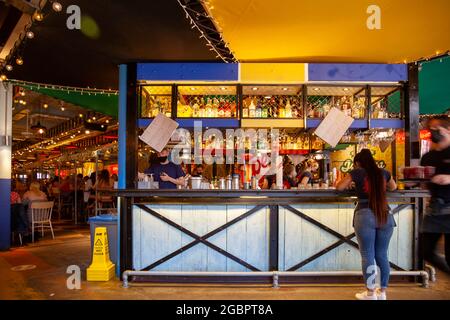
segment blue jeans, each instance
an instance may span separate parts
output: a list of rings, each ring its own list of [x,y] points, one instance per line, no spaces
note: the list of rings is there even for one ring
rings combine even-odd
[[[379,266],[380,278],[380,284],[381,288],[387,288],[390,274],[390,268],[388,254],[389,243],[393,233],[393,229],[396,225],[393,215],[389,214],[387,223],[381,227],[377,226],[376,217],[371,209],[361,209],[355,211],[353,223],[360,251],[362,262],[362,269],[364,278],[366,285],[369,289],[373,289],[375,284],[375,274],[376,266]]]

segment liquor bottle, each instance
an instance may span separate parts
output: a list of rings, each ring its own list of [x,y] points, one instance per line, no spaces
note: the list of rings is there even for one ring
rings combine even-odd
[[[285,108],[285,117],[288,118],[292,118],[292,107],[290,103],[290,99],[288,98],[287,97],[287,102]]]
[[[357,99],[359,100],[359,115],[361,119],[365,118],[366,108],[365,102],[365,98],[361,98]]]
[[[206,117],[213,117],[213,112],[212,103],[210,98],[209,99],[208,97],[207,102],[205,107]]]
[[[256,109],[255,113],[255,117],[257,118],[261,118],[262,117],[262,113],[261,102],[262,101],[258,100]]]
[[[197,98],[196,98],[191,101],[193,102],[192,109],[192,116],[196,118],[199,117],[200,117],[200,106],[199,106]]]
[[[342,109],[345,115],[350,116],[351,116],[352,112],[350,103],[348,102],[347,97],[343,97],[342,105]]]
[[[214,98],[213,100],[212,109],[212,117],[217,117],[215,118],[219,117],[219,103],[217,99],[218,98]]]
[[[266,101],[264,101],[264,103],[262,107],[261,117],[263,118],[267,118],[268,116],[268,106]]]
[[[335,105],[334,105],[338,110],[342,110],[341,106],[341,102],[339,98],[336,98]]]
[[[281,98],[280,100],[278,112],[278,117],[281,118],[285,118],[286,116],[285,107],[283,106],[283,102]]]
[[[380,103],[378,102],[374,105],[372,115],[372,118],[376,119],[381,118],[380,115]]]
[[[327,103],[326,102],[323,106],[323,113],[324,115],[322,116],[326,117],[330,111],[331,108],[329,104]]]
[[[165,107],[166,111],[165,115],[170,118],[172,113],[171,107],[171,103],[169,98],[166,98],[165,101]]]
[[[225,103],[223,98],[221,98],[219,103],[219,107],[218,116],[221,117],[225,117]]]
[[[322,105],[318,104],[315,109],[315,117],[318,118],[323,118],[324,116],[324,110]]]
[[[360,112],[359,97],[354,103],[352,109],[352,118],[356,119],[360,118]]]
[[[249,117],[251,118],[255,118],[256,114],[256,107],[253,100],[252,98],[251,103],[249,107]]]
[[[315,114],[314,107],[312,103],[308,103],[308,118],[314,118]]]
[[[203,99],[200,99],[199,104],[200,105],[199,112],[199,117],[203,118],[206,117],[206,113],[204,101],[201,100]]]
[[[224,108],[224,116],[228,118],[232,117],[231,104],[229,101],[225,100],[224,103],[223,110]]]
[[[244,118],[248,118],[249,116],[249,109],[246,102],[244,101],[242,113],[243,113],[242,116]]]
[[[233,97],[232,99],[231,97],[231,101],[227,101],[227,105],[228,105],[227,109],[229,109],[230,113],[230,117],[236,117],[237,113],[236,102]]]

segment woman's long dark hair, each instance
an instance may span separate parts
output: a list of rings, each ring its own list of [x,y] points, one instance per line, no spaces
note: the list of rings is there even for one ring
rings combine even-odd
[[[358,163],[361,168],[365,169],[367,177],[368,183],[368,190],[367,190],[369,198],[369,207],[374,213],[376,217],[377,221],[380,226],[385,224],[387,222],[388,212],[388,207],[386,195],[386,182],[383,175],[382,171],[377,165],[369,149],[362,149],[354,158],[354,163],[358,162]]]

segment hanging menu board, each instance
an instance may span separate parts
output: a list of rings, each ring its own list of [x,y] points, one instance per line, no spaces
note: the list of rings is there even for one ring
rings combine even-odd
[[[158,152],[162,151],[169,141],[171,137],[179,125],[177,122],[169,118],[162,114],[158,114],[150,124],[139,138],[151,147]]]
[[[317,128],[314,133],[323,140],[334,148],[351,125],[353,123],[354,119],[338,109],[333,107]]]

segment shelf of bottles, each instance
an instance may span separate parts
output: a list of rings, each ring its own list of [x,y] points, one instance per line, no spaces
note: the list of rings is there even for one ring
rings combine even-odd
[[[321,150],[324,148],[324,144],[322,140],[313,134],[306,132],[302,132],[295,134],[282,134],[280,137],[280,155],[293,154],[307,154],[313,151],[317,150]]]
[[[237,90],[236,86],[213,86],[209,85],[201,86],[195,85],[197,86],[178,86],[177,109],[177,118],[237,118],[238,113],[237,102]]]
[[[168,117],[172,117],[172,86],[168,85],[164,86],[150,85],[140,86],[140,93],[139,97],[140,103],[140,110],[141,118],[153,118],[162,113]]]
[[[311,119],[323,119],[333,107],[342,111],[347,115],[355,119],[362,119],[366,118],[366,88],[362,86],[308,86],[307,91],[307,108],[306,106],[307,113],[307,117]]]
[[[229,151],[242,150],[246,152],[250,150],[263,153],[270,153],[277,148],[280,155],[291,154],[308,154],[317,150],[322,150],[325,146],[323,141],[312,133],[301,130],[290,130],[282,130],[278,136],[278,141],[273,140],[275,136],[270,133],[265,136],[256,136],[252,137],[247,135],[241,136],[234,136],[234,132],[228,132],[222,129],[220,136],[213,134],[206,137],[202,135],[202,139],[194,139],[193,135],[177,137],[178,141],[176,145],[181,146],[185,145],[187,149],[196,154],[196,149],[203,154],[207,153],[213,155],[220,153],[224,155]],[[187,139],[191,139],[189,143]]]
[[[243,96],[242,119],[248,118],[253,119],[263,119],[267,118],[274,119],[296,119],[303,118],[303,114],[301,90],[302,86],[243,86]]]
[[[371,86],[371,119],[401,119],[401,93],[399,87],[383,87]]]

